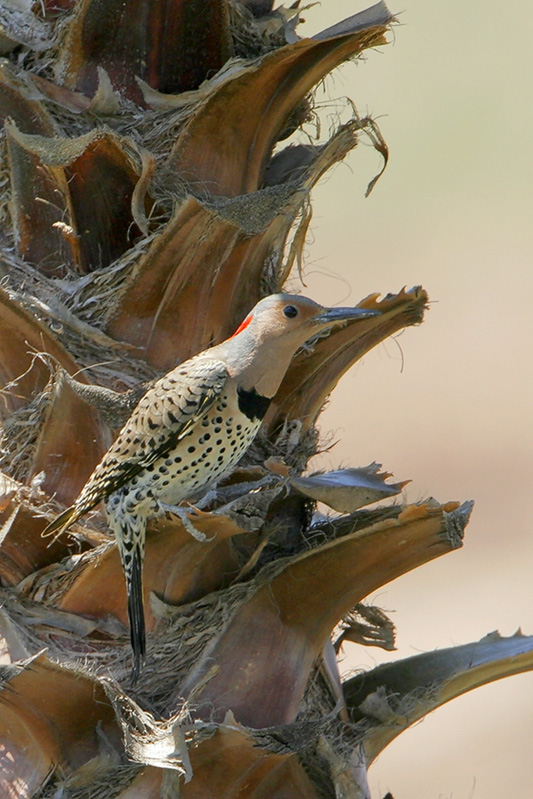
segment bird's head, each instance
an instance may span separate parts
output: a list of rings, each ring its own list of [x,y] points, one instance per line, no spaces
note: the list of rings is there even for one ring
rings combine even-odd
[[[289,346],[294,346],[294,351],[307,340],[326,328],[343,323],[381,315],[379,311],[355,307],[342,307],[326,308],[306,297],[281,293],[268,296],[256,304],[237,329],[231,338],[238,336],[245,331],[259,343],[268,340],[284,339]]]
[[[223,345],[230,370],[245,375],[246,382],[261,387],[265,396],[273,396],[297,350],[308,340],[324,329],[343,323],[352,322],[380,315],[380,311],[351,307],[326,308],[306,297],[288,294],[272,294],[257,303],[230,338]]]

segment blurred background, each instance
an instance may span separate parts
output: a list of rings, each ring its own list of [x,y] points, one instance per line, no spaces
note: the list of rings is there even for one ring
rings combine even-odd
[[[533,479],[532,401],[533,397],[533,316],[529,307],[533,293],[533,161],[530,148],[533,113],[531,89],[533,4],[525,0],[503,3],[409,0],[389,7],[399,18],[389,45],[337,70],[320,95],[323,139],[342,116],[343,96],[352,97],[362,115],[372,112],[391,150],[390,164],[368,200],[363,198],[367,183],[380,168],[379,155],[363,144],[323,180],[314,194],[314,215],[306,253],[305,292],[325,304],[352,304],[374,291],[385,293],[422,283],[433,300],[424,323],[375,349],[343,379],[322,418],[322,430],[334,430],[337,446],[314,463],[321,467],[361,466],[377,460],[399,480],[412,479],[405,496],[413,502],[433,494],[439,501],[476,499],[464,547],[390,584],[368,599],[389,612],[397,627],[397,652],[392,654],[347,644],[343,666],[347,673],[394,658],[476,640],[495,629],[509,636],[521,625],[525,633],[533,634],[533,541],[528,505]],[[397,739],[370,770],[372,796],[380,799],[390,790],[395,799],[492,799],[533,796],[533,673],[511,678],[470,693],[438,711]],[[371,4],[347,0],[326,0],[307,9],[300,35],[311,35]]]

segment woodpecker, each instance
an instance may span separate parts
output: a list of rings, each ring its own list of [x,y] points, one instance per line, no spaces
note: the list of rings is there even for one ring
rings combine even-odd
[[[379,315],[379,311],[357,308],[325,308],[308,298],[287,294],[273,294],[259,301],[231,337],[180,364],[158,380],[142,397],[116,439],[95,469],[73,505],[60,514],[44,531],[43,535],[63,532],[99,503],[104,503],[108,523],[116,538],[125,576],[133,660],[132,682],[138,679],[145,656],[145,629],[142,588],[142,569],[147,521],[170,510],[179,513],[178,503],[201,495],[238,462],[256,436],[262,420],[297,350],[319,332],[337,324]],[[190,521],[186,529],[195,534]]]

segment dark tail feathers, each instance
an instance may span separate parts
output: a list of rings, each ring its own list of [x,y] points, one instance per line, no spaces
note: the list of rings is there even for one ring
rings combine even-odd
[[[132,560],[128,583],[128,611],[130,626],[130,636],[133,655],[132,682],[137,682],[144,662],[146,647],[146,641],[142,586],[142,559],[138,548],[134,547],[132,554]]]

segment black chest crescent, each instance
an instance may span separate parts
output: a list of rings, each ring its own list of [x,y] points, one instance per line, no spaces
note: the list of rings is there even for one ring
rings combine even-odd
[[[251,421],[262,420],[272,400],[260,394],[253,388],[250,390],[239,388],[237,392],[238,396],[238,406],[240,411]]]

